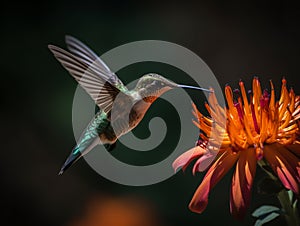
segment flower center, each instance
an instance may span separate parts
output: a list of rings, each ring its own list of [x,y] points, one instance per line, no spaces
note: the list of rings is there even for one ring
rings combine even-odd
[[[252,92],[248,91],[250,104],[249,102],[243,82],[239,82],[240,90],[236,90],[232,91],[230,87],[226,85],[225,92],[228,106],[227,111],[227,130],[232,146],[234,150],[244,150],[251,146],[255,148],[258,158],[263,157],[263,145],[277,142],[286,144],[295,142],[295,134],[298,129],[296,123],[293,119],[292,113],[295,109],[295,96],[292,90],[288,93],[286,86],[286,82],[283,78],[281,96],[279,101],[275,103],[275,94],[272,82],[271,83],[271,94],[269,94],[267,90],[261,91],[260,83],[257,78],[254,78]],[[285,132],[290,131],[290,134]]]
[[[264,90],[263,93],[258,78],[253,78],[252,91],[246,93],[243,81],[239,82],[240,89],[232,90],[228,84],[225,88],[225,94],[227,102],[227,108],[222,108],[218,103],[215,94],[211,93],[208,100],[209,104],[204,104],[212,118],[206,117],[200,113],[194,104],[194,114],[199,121],[194,123],[201,131],[199,140],[197,145],[209,149],[215,145],[219,147],[221,141],[220,151],[225,151],[229,150],[240,151],[246,150],[250,147],[254,147],[258,159],[263,158],[263,153],[264,145],[275,143],[279,143],[285,145],[299,142],[297,138],[299,131],[298,121],[300,118],[300,96],[296,96],[292,88],[289,92],[286,87],[286,80],[282,79],[282,87],[279,101],[275,101],[275,91],[272,83],[270,80],[271,91]],[[211,133],[214,126],[214,134]],[[210,145],[207,146],[209,140]]]

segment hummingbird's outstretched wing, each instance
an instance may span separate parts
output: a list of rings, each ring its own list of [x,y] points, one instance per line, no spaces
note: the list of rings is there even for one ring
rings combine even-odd
[[[122,91],[127,91],[127,89],[122,82],[117,76],[116,74],[112,72],[108,66],[104,63],[102,59],[98,56],[87,46],[76,38],[67,35],[65,38],[68,50],[74,55],[85,60],[91,64],[93,64],[102,72],[103,76],[107,77],[108,81],[109,82],[113,85],[118,88]]]
[[[94,52],[78,40],[70,36],[66,36],[66,42],[70,52],[64,50],[59,47],[52,45],[48,46],[56,58],[75,79],[87,92],[92,98],[95,102],[105,113],[109,113],[111,111],[113,103],[118,94],[121,92],[125,94],[128,91],[121,81]]]

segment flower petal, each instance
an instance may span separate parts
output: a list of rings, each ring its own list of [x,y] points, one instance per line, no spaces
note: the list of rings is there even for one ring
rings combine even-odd
[[[295,168],[293,168],[290,162],[286,160],[286,159],[278,150],[279,147],[275,145],[266,145],[264,149],[264,156],[271,166],[273,170],[278,176],[281,181],[286,188],[292,190],[294,193],[299,194],[299,184],[297,181],[297,173]],[[284,146],[281,147],[284,148]]]
[[[256,170],[256,153],[253,147],[247,150],[241,151],[239,159],[238,159],[234,175],[232,179],[232,184],[230,194],[230,210],[233,216],[241,220],[245,215],[247,209],[250,203],[251,194],[251,190]]]
[[[207,151],[199,146],[195,146],[197,147],[192,148],[181,155],[174,161],[172,165],[176,173],[179,168],[180,168],[184,171],[190,163],[192,161],[195,159],[200,157],[206,153]]]
[[[291,151],[299,158],[300,158],[300,144],[293,144],[285,146]]]
[[[297,180],[299,184],[300,182],[300,158],[299,158],[291,153],[289,149],[284,146],[284,149],[283,147],[278,149],[279,154],[281,159],[283,159],[283,161],[285,164],[288,163],[292,169],[289,170],[293,173],[293,175]],[[276,146],[280,146],[280,144],[275,144]]]
[[[213,161],[215,159],[216,155],[216,153],[210,152],[209,152],[205,154],[199,158],[196,162],[193,167],[193,174],[195,174],[197,172],[202,172],[206,170]]]
[[[197,189],[189,205],[190,210],[194,212],[201,213],[203,212],[207,205],[208,201],[208,196],[211,189],[216,185],[235,163],[239,155],[239,153],[233,153],[230,151],[226,151],[220,155],[210,168],[203,179],[202,183],[200,185]]]

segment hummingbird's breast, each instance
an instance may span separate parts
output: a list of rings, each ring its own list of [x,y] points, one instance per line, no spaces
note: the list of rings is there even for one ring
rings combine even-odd
[[[142,100],[137,101],[133,106],[130,113],[130,120],[128,120],[132,123],[130,125],[132,129],[138,125],[143,118],[145,114],[151,105],[151,102],[145,102],[142,98]]]
[[[111,120],[111,127],[117,137],[119,137],[124,134],[130,131],[138,125],[143,118],[151,103],[147,102],[146,102],[141,98],[132,98],[129,102],[129,100],[124,101],[124,100],[118,101],[121,103],[115,103],[115,107],[112,109],[110,118]]]

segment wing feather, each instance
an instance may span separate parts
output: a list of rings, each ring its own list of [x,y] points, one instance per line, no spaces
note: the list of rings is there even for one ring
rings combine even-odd
[[[110,71],[110,70],[102,60],[86,46],[82,43],[73,37],[67,36],[66,41],[69,49],[71,53],[56,46],[52,45],[48,46],[56,58],[63,66],[87,92],[92,98],[99,107],[106,113],[110,112],[114,101],[117,95],[121,92],[126,92],[127,89],[120,90],[117,86],[124,86],[123,84],[114,73]]]
[[[77,39],[71,36],[66,36],[65,40],[66,40],[67,47],[72,54],[85,60],[90,63],[94,64],[103,74],[108,75],[107,81],[108,81],[117,87],[125,87],[121,81],[109,68],[101,59],[101,58],[96,55],[90,48],[83,43]]]

